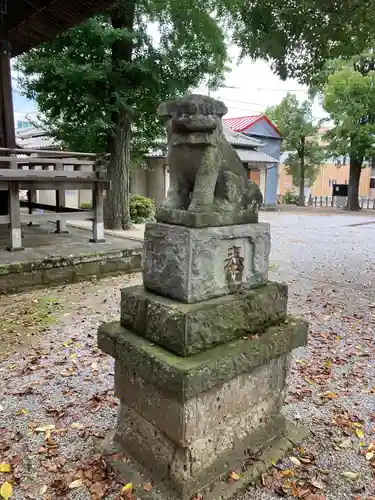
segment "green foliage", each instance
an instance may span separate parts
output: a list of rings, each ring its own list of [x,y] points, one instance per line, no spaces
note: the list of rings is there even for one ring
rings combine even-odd
[[[130,197],[130,203],[129,205],[130,209],[131,221],[134,223],[143,223],[154,219],[155,211],[155,205],[154,200],[140,195],[134,195]]]
[[[314,126],[312,116],[311,101],[305,101],[300,103],[295,95],[288,93],[279,105],[270,108],[266,110],[266,114],[277,126],[283,137],[282,147],[282,151],[287,153],[287,159],[284,161],[287,166],[287,173],[293,175],[293,185],[298,186],[303,182],[303,187],[312,185],[314,182],[322,164],[326,158],[327,154],[324,147],[319,144],[318,139],[319,124]],[[303,180],[301,178],[301,170],[303,167]]]
[[[227,51],[223,32],[203,2],[190,0],[184,5],[176,0],[145,0],[135,4],[134,26],[130,29],[119,29],[112,26],[109,15],[105,14],[95,17],[20,57],[16,63],[21,75],[20,86],[25,96],[36,100],[41,116],[40,125],[69,149],[77,151],[104,152],[108,150],[108,137],[113,136],[117,125],[113,118],[120,109],[132,114],[132,155],[140,155],[149,150],[154,140],[164,133],[163,125],[156,119],[156,108],[161,101],[177,97],[187,92],[209,76],[212,86],[220,82],[226,69]],[[131,45],[131,55],[128,61],[122,60],[114,65],[112,50],[114,42],[123,42]],[[147,29],[152,24],[158,28],[158,41],[154,40]],[[125,7],[133,0],[121,0]]]
[[[79,208],[81,209],[88,210],[92,210],[92,203],[90,202],[83,202],[81,203]]]
[[[245,0],[226,0],[225,5],[233,13],[235,28],[235,36],[244,54],[270,61],[274,69],[281,78],[294,77],[305,83],[309,83],[316,73],[323,68],[327,59],[349,57],[359,53],[367,47],[371,47],[375,38],[375,0],[342,0],[338,1],[316,0],[254,0],[250,2]],[[225,7],[219,7],[224,14]]]
[[[351,159],[358,160],[362,163],[364,158],[372,158],[375,154],[374,144],[375,124],[375,74],[374,70],[364,76],[352,66],[345,65],[330,75],[323,90],[324,96],[323,102],[325,110],[329,113],[334,123],[334,127],[328,132],[332,151],[337,155],[349,155]]]
[[[297,202],[298,198],[298,196],[290,191],[287,191],[284,196],[283,199],[283,203],[288,204],[294,204]]]

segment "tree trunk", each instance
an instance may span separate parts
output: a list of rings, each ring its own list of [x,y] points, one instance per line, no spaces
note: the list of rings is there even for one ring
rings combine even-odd
[[[299,194],[299,198],[298,205],[301,206],[305,206],[305,139],[303,136],[301,139],[300,161],[300,173]]]
[[[360,210],[359,202],[358,197],[359,191],[359,187],[361,172],[362,168],[363,158],[353,157],[351,155],[350,160],[349,180],[348,189],[348,194],[347,203],[345,209],[349,211],[355,211]]]
[[[111,182],[111,188],[106,194],[104,206],[104,217],[105,227],[109,229],[128,229],[131,225],[129,206],[129,180],[130,158],[131,124],[131,110],[126,108],[125,103],[117,103],[116,96],[118,89],[114,87],[112,91],[112,104],[115,109],[112,114],[111,120],[114,126],[108,137],[108,151],[111,155],[108,170],[108,178]],[[119,0],[110,11],[112,28],[125,30],[129,33],[133,31],[133,27],[135,15],[135,0]],[[113,74],[117,72],[121,75],[123,63],[132,63],[133,41],[128,37],[113,41],[112,50],[112,62]],[[124,80],[123,85],[128,84]]]
[[[104,217],[105,227],[109,229],[128,229],[131,225],[129,209],[129,175],[130,153],[131,125],[130,119],[126,113],[122,112],[117,114],[116,132],[115,135],[110,137],[108,149],[110,154],[110,161],[108,169],[108,178],[111,182],[111,189],[106,194],[104,206]]]

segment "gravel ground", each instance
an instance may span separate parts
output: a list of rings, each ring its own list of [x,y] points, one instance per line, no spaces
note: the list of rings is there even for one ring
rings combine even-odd
[[[237,500],[275,500],[281,497],[314,500],[375,500],[375,462],[371,451],[375,438],[375,359],[374,340],[375,310],[375,273],[373,262],[375,251],[375,222],[367,217],[344,215],[321,216],[278,213],[261,215],[272,224],[271,278],[288,282],[290,286],[290,312],[310,321],[310,336],[308,348],[295,350],[288,397],[283,411],[291,419],[299,422],[311,429],[311,438],[263,477],[262,484],[238,496]],[[101,457],[93,454],[93,442],[115,426],[118,403],[113,395],[113,362],[96,348],[96,329],[101,322],[119,317],[119,288],[140,282],[139,275],[102,280],[0,298],[2,359],[0,363],[1,396],[0,403],[0,455],[1,471],[9,465],[12,472],[0,472],[0,484],[13,483],[12,498],[50,500],[61,497],[74,500],[97,498],[116,499],[121,488],[106,469]]]

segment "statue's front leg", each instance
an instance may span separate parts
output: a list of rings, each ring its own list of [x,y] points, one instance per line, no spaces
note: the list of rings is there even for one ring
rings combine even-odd
[[[214,199],[214,194],[218,176],[219,162],[216,146],[205,146],[205,149],[200,166],[197,171],[191,201],[188,210],[194,212],[208,212],[212,210]]]
[[[184,182],[183,176],[180,171],[176,166],[172,158],[172,162],[170,162],[169,173],[169,186],[167,195],[166,200],[162,203],[161,208],[166,209],[179,209],[186,210],[189,202],[188,193],[189,186]]]

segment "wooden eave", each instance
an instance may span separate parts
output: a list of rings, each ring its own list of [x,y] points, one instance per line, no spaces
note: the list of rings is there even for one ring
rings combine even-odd
[[[46,41],[53,39],[61,33],[70,28],[82,22],[88,18],[103,11],[115,2],[113,0],[5,0],[6,8],[6,13],[4,16],[4,38],[10,42],[10,51],[11,57],[17,56]]]

